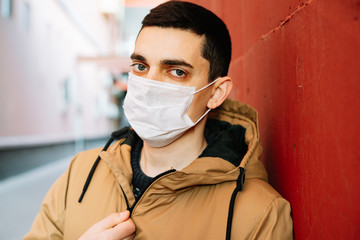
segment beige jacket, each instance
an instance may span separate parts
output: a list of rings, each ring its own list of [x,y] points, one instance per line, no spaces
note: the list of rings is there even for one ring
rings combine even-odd
[[[131,137],[116,141],[106,152],[99,149],[90,150],[79,154],[73,159],[68,169],[56,182],[49,191],[43,201],[40,212],[36,218],[30,231],[23,239],[77,239],[91,226],[112,213],[126,210],[128,206],[133,206],[131,218],[136,226],[135,240],[148,239],[152,240],[171,239],[201,239],[214,240],[225,239],[230,198],[235,189],[240,167],[246,169],[243,190],[237,193],[233,210],[231,239],[292,239],[292,221],[290,204],[275,191],[267,182],[267,175],[262,163],[258,160],[262,151],[259,141],[258,120],[256,111],[245,104],[227,100],[220,109],[211,112],[209,118],[223,121],[221,127],[217,127],[214,144],[209,144],[210,152],[195,160],[188,166],[180,171],[172,171],[159,177],[150,185],[137,203],[133,207],[135,200],[131,186],[132,170],[130,163],[131,143]],[[82,202],[77,202],[94,161],[100,154],[101,160],[95,171]],[[240,159],[234,155],[241,147],[237,142],[242,135],[247,147],[246,155]],[[229,134],[221,134],[230,126],[235,126],[235,130]],[[244,134],[235,132],[242,129]]]

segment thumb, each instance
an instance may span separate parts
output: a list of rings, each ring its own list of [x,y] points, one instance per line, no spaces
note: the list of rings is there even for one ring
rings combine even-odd
[[[111,228],[125,221],[129,218],[130,214],[130,212],[128,211],[123,211],[125,212],[115,213],[114,213],[110,215],[94,225],[94,230],[99,230],[99,231]]]

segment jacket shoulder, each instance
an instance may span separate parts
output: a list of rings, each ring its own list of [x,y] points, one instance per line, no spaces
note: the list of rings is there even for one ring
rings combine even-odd
[[[273,188],[265,181],[258,179],[250,179],[245,181],[243,192],[238,193],[234,211],[233,228],[234,234],[243,236],[247,239],[292,239],[293,225],[291,215],[291,210],[290,203],[285,199]],[[239,232],[244,228],[250,231]],[[246,232],[246,236],[243,235]]]

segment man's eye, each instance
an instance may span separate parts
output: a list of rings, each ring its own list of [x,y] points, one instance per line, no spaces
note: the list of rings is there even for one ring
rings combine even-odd
[[[186,72],[180,69],[173,69],[175,70],[171,70],[170,72],[173,76],[178,77],[184,77],[186,74]]]
[[[136,63],[132,65],[134,67],[135,71],[145,71],[146,70],[146,66],[145,66],[142,64]]]

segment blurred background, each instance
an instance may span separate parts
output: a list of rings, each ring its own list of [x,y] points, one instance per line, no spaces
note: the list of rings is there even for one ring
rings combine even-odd
[[[123,117],[121,105],[126,92],[126,80],[129,69],[131,53],[143,18],[151,8],[163,2],[158,0],[0,0],[0,165],[0,239],[20,239],[28,231],[46,192],[59,175],[65,170],[75,153],[91,148],[104,146],[111,132],[127,124]]]
[[[358,239],[360,234],[359,224],[360,220],[360,146],[358,137],[360,133],[360,0],[189,0],[215,12],[228,26],[233,44],[233,53],[229,73],[235,83],[230,97],[250,104],[258,110],[260,123],[260,136],[264,151],[261,159],[267,169],[271,185],[291,203],[295,239]],[[127,124],[120,107],[126,91],[126,78],[130,62],[128,57],[132,50],[141,21],[149,9],[164,1],[144,0],[0,0],[0,204],[0,239],[20,239],[29,228],[45,193],[55,180],[66,168],[73,155],[78,152],[89,148],[103,146],[111,132]]]

